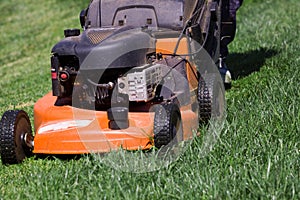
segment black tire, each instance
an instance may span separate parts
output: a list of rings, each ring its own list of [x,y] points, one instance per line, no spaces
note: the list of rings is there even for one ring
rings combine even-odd
[[[3,164],[14,164],[21,163],[26,157],[30,157],[32,154],[33,147],[32,145],[33,137],[29,118],[26,112],[22,110],[11,110],[5,112],[2,117],[1,121],[0,134],[1,158]]]
[[[225,107],[225,102],[224,89],[222,86],[223,83],[218,79],[216,74],[208,74],[203,77],[201,75],[199,78],[198,86],[198,90],[199,118],[199,124],[202,125],[206,125],[209,121],[210,119],[215,118],[219,118],[223,116],[224,115]]]
[[[154,127],[154,145],[156,148],[160,148],[165,145],[167,145],[171,142],[175,144],[183,140],[183,134],[182,123],[181,114],[179,108],[176,104],[172,103],[169,103],[165,104],[159,105],[155,108]]]

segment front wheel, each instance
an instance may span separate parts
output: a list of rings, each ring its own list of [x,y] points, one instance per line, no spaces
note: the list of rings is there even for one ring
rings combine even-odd
[[[29,118],[26,112],[22,110],[11,110],[5,112],[2,117],[1,122],[0,133],[1,159],[3,164],[15,164],[20,163],[27,157],[32,156],[33,144],[33,137]]]
[[[173,103],[167,103],[165,104],[157,105],[155,112],[154,123],[154,145],[156,148],[160,148],[165,145],[172,144],[176,144],[181,141],[183,140],[183,132],[181,114],[178,105],[177,105]]]

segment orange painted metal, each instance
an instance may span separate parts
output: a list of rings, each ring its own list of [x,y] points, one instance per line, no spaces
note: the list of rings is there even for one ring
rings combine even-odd
[[[35,123],[34,153],[45,154],[82,154],[100,152],[108,152],[113,150],[117,150],[121,148],[129,150],[148,149],[152,147],[153,143],[153,125],[154,113],[152,112],[147,113],[139,112],[137,113],[129,112],[129,128],[122,130],[112,130],[108,128],[108,124],[107,113],[104,111],[94,111],[75,108],[68,106],[62,106],[60,107],[54,106],[55,98],[49,93],[36,102],[34,109]],[[184,106],[181,110],[183,130],[184,130],[184,140],[190,139],[193,135],[192,131],[198,128],[194,127],[197,122],[197,114],[190,109],[189,106]],[[84,126],[80,125],[81,122],[86,122]]]
[[[178,40],[178,38],[165,38],[163,39],[158,39],[156,45],[156,50],[158,53],[169,54],[173,54]],[[190,86],[190,88],[197,88],[198,86],[198,81],[195,75],[197,73],[197,69],[195,65],[192,62],[191,65],[187,64],[186,69],[189,82]],[[180,42],[178,46],[178,48],[176,52],[177,55],[184,55],[188,53],[188,43],[187,38],[183,37]],[[181,58],[189,59],[185,56]]]
[[[159,52],[167,54],[173,54],[178,40],[178,38],[163,38],[161,39],[157,39],[156,47],[156,51]],[[178,46],[178,48],[176,54],[187,54],[188,51],[187,40],[184,36],[184,38],[182,38]]]
[[[43,154],[81,154],[101,152],[107,152],[121,148],[129,150],[148,149],[152,147],[153,143],[153,130],[154,112],[129,112],[129,128],[122,130],[113,130],[108,128],[108,120],[106,111],[95,111],[76,108],[69,106],[54,106],[56,99],[50,92],[37,101],[34,107],[34,126],[35,130],[34,149],[34,153]],[[197,119],[198,121],[197,111],[192,111],[190,104],[181,108],[182,123],[185,141],[193,136],[193,130],[197,130]],[[157,52],[172,53],[178,38],[170,38],[166,39],[159,39],[157,42]],[[184,53],[188,52],[185,38],[180,43],[177,53]],[[190,68],[187,75],[189,79],[193,76]],[[195,84],[190,84],[192,92],[195,88]]]
[[[154,113],[129,113],[129,120],[130,128],[123,130],[112,130],[108,128],[108,124],[107,113],[104,111],[96,111],[80,109],[69,106],[62,106],[60,107],[54,106],[55,98],[50,92],[35,104],[34,110],[35,124],[34,153],[55,154],[78,154],[96,152],[107,152],[112,150],[116,150],[121,147],[128,150],[139,149],[146,149],[151,147],[151,140],[153,129],[153,123]],[[84,125],[80,124],[84,121]]]

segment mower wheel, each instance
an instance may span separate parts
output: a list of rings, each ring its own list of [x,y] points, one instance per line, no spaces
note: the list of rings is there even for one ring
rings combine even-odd
[[[222,81],[217,79],[216,74],[206,74],[204,77],[200,76],[198,84],[198,93],[199,115],[199,124],[202,125],[206,125],[209,121],[210,119],[215,118],[222,117],[223,113],[224,113],[225,105],[224,89],[222,89]]]
[[[183,139],[183,132],[181,114],[178,105],[177,105],[173,103],[165,103],[167,104],[163,104],[156,106],[155,110],[154,125],[154,145],[156,148],[160,148],[164,145],[168,145],[171,142],[175,144],[179,142]]]
[[[33,144],[33,137],[30,123],[29,118],[26,112],[22,110],[9,110],[4,113],[1,120],[0,134],[1,158],[3,164],[15,164],[20,163],[27,157],[32,156]]]

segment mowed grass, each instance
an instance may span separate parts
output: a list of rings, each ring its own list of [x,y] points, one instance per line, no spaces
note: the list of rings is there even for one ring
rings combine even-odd
[[[263,1],[247,0],[238,13],[238,30],[236,40],[230,45],[231,55],[227,60],[234,77],[233,88],[226,93],[228,115],[226,125],[212,151],[204,157],[201,153],[202,142],[200,138],[195,139],[183,155],[168,167],[154,172],[136,174],[118,171],[101,163],[92,156],[66,161],[57,159],[51,160],[30,158],[20,165],[6,166],[0,164],[0,199],[300,199],[300,114],[299,110],[300,92],[300,57],[299,14],[300,0],[283,0]],[[89,1],[56,0],[38,1],[28,0],[0,1],[0,78],[0,114],[4,113],[6,109],[23,109],[28,112],[33,120],[33,103],[51,89],[50,70],[50,48],[63,37],[63,29],[79,27],[78,12],[87,5]]]

